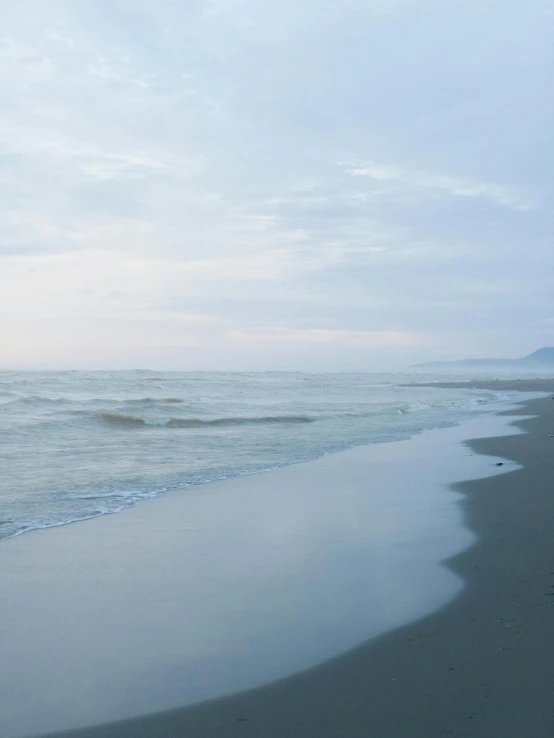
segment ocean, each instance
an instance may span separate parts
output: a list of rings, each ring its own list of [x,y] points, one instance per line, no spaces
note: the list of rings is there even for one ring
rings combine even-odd
[[[287,466],[355,446],[406,439],[422,431],[452,425],[516,394],[503,391],[428,388],[413,384],[430,380],[422,375],[398,374],[315,374],[287,372],[227,373],[131,371],[107,372],[10,372],[0,372],[0,538],[12,537],[34,529],[61,525],[117,511],[169,490],[183,490],[207,482]]]

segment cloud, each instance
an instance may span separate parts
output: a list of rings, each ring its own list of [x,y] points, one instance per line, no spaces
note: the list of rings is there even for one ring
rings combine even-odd
[[[381,166],[372,163],[362,167],[349,170],[352,175],[368,177],[378,182],[395,182],[410,188],[422,190],[444,192],[455,197],[468,197],[485,199],[502,206],[519,210],[529,210],[534,209],[530,201],[507,188],[489,183],[467,180],[445,175],[440,175],[414,171],[414,172],[404,170],[393,167]]]
[[[319,329],[305,330],[292,330],[288,329],[274,330],[261,329],[256,332],[231,331],[227,336],[231,341],[245,344],[254,343],[258,346],[261,344],[265,346],[279,346],[284,344],[308,346],[312,344],[334,346],[359,346],[373,348],[378,348],[396,346],[412,346],[424,343],[422,337],[410,332],[392,331],[360,331]]]
[[[94,365],[190,365],[193,343],[195,368],[237,365],[231,354],[240,345],[242,367],[264,365],[264,352],[282,366],[359,368],[415,360],[447,351],[519,354],[545,340],[553,307],[552,195],[551,36],[543,0],[521,4],[513,0],[359,0],[256,3],[252,0],[128,0],[68,3],[64,0],[0,1],[4,21],[0,39],[0,84],[4,113],[0,128],[0,293],[6,354],[14,363],[73,365],[75,344]],[[51,348],[33,351],[47,323]]]

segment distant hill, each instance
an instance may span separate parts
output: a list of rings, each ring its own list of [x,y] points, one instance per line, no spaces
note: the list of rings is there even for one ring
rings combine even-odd
[[[414,368],[491,368],[506,369],[513,368],[528,369],[542,367],[554,368],[554,347],[543,347],[528,355],[520,358],[512,359],[499,359],[495,358],[479,359],[467,359],[459,361],[443,361],[431,362],[414,365]]]

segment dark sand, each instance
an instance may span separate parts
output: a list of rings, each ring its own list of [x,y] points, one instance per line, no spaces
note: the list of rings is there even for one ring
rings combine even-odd
[[[518,422],[529,434],[479,440],[471,443],[475,451],[515,460],[525,467],[509,474],[455,485],[465,496],[464,507],[467,523],[479,536],[473,547],[447,562],[468,584],[461,595],[439,612],[372,641],[332,661],[269,686],[184,709],[110,725],[65,733],[80,738],[363,738],[378,736],[401,738],[433,738],[447,735],[468,738],[537,738],[554,736],[554,436],[554,401],[550,398],[527,402],[523,410],[538,417]],[[494,382],[494,388],[554,391],[554,380]],[[489,386],[493,383],[472,382],[466,386]]]

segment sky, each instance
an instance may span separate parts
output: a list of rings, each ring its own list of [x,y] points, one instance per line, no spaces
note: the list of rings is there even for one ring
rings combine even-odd
[[[403,368],[418,361],[490,356],[515,357],[554,343],[554,0],[207,0],[0,0],[0,368],[128,368],[234,370],[378,371]]]

